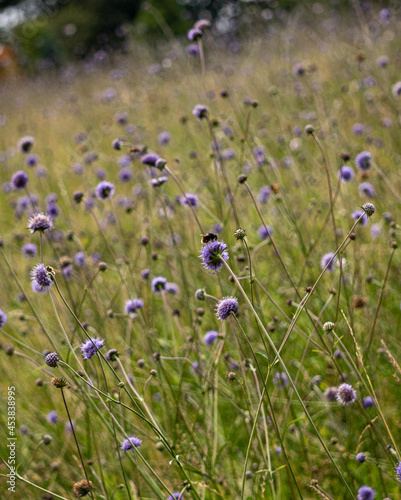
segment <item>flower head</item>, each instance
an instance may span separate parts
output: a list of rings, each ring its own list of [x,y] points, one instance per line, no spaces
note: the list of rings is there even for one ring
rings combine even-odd
[[[369,217],[373,215],[375,212],[375,207],[374,205],[370,203],[367,203],[363,205],[362,208],[367,216]]]
[[[364,463],[366,461],[366,457],[364,453],[362,452],[361,452],[356,455],[356,459],[358,463]]]
[[[125,306],[125,313],[128,314],[132,314],[136,312],[139,309],[143,308],[144,304],[144,302],[140,299],[130,299],[126,301]]]
[[[32,290],[38,293],[46,293],[51,288],[53,284],[53,280],[50,274],[43,263],[40,263],[32,269],[31,273],[32,285]]]
[[[45,360],[46,365],[53,368],[57,367],[58,359],[57,353],[50,353],[46,355]]]
[[[87,340],[83,342],[81,348],[83,355],[83,359],[86,360],[92,358],[96,353],[99,350],[103,347],[104,343],[104,339],[97,338],[93,338],[89,340]]]
[[[271,226],[267,225],[262,225],[258,230],[258,235],[262,240],[266,240],[268,237],[273,235],[273,229]]]
[[[31,233],[35,233],[37,231],[43,232],[49,230],[53,229],[53,219],[48,215],[43,213],[39,213],[29,218],[28,223],[28,230],[29,228]]]
[[[1,310],[0,311],[0,328],[3,328],[5,325],[7,321],[7,316],[5,312]]]
[[[193,28],[189,30],[187,36],[190,41],[194,41],[199,39],[202,37],[203,33],[200,29],[194,28]]]
[[[349,182],[353,179],[355,175],[354,170],[350,167],[345,165],[340,168],[338,172],[338,178],[343,182]]]
[[[335,387],[329,387],[325,390],[324,395],[325,397],[328,402],[333,402],[335,401],[337,397],[338,389]]]
[[[125,452],[126,452],[135,448],[133,447],[140,447],[142,443],[142,440],[135,436],[130,436],[129,438],[124,440],[122,444],[121,449]]]
[[[194,208],[198,208],[198,196],[193,194],[187,193],[186,192],[185,196],[181,196],[178,198],[178,202],[182,205],[187,206],[191,206]]]
[[[155,277],[154,279],[153,277],[151,284],[151,288],[152,292],[156,294],[160,294],[166,290],[167,279],[163,277]]]
[[[107,181],[101,181],[96,187],[95,191],[98,199],[105,200],[113,197],[115,190],[114,185],[111,183]]]
[[[217,305],[216,310],[216,314],[218,318],[222,321],[226,320],[231,314],[237,315],[239,306],[238,301],[235,297],[228,296],[220,300]]]
[[[363,216],[359,223],[361,227],[363,227],[367,225],[368,221],[368,217],[364,210],[357,210],[351,214],[351,217],[355,220],[359,219],[362,215]]]
[[[395,467],[395,472],[396,478],[401,484],[401,462],[399,462]]]
[[[374,402],[372,398],[373,397],[368,396],[364,398],[363,403],[364,408],[368,408],[374,406]]]
[[[58,420],[58,415],[56,410],[53,410],[47,414],[46,419],[49,423],[56,424]]]
[[[210,331],[206,333],[203,338],[205,344],[209,346],[215,343],[219,335],[217,331]]]
[[[260,190],[258,196],[258,201],[263,204],[267,203],[271,193],[271,188],[268,186],[262,186]]]
[[[21,249],[22,253],[26,258],[35,257],[37,254],[37,248],[36,244],[30,243],[26,243]]]
[[[19,190],[24,189],[27,185],[29,180],[28,175],[25,171],[21,170],[19,171],[18,171],[12,176],[11,181],[12,185],[14,189]]]
[[[371,165],[371,160],[372,156],[371,153],[367,152],[368,151],[363,151],[357,155],[355,159],[355,163],[357,167],[358,168],[363,171],[369,170]]]
[[[212,241],[206,245],[201,249],[200,258],[202,259],[205,269],[213,271],[213,273],[222,268],[223,264],[222,260],[228,260],[229,258],[227,246],[224,242],[215,240],[217,241]]]
[[[33,137],[29,136],[23,136],[18,142],[18,147],[22,153],[28,153],[32,148],[35,142],[35,140]]]
[[[373,198],[375,195],[375,190],[372,184],[371,184],[367,182],[364,182],[359,185],[359,191],[361,195],[364,195],[369,198]]]
[[[286,373],[282,372],[278,372],[274,375],[273,382],[276,386],[277,385],[278,388],[282,389],[288,386],[289,381],[287,376]]]
[[[395,98],[396,97],[401,97],[401,81],[395,83],[392,88],[392,92]]]
[[[357,394],[350,384],[343,383],[345,384],[341,384],[338,388],[337,395],[336,397],[338,402],[339,402],[345,406],[353,404],[357,399]]]
[[[376,494],[375,490],[367,486],[362,486],[358,491],[357,500],[372,500],[375,498]]]
[[[93,484],[90,480],[89,482],[85,479],[75,483],[73,487],[73,491],[76,497],[80,498],[86,496],[93,488]]]
[[[208,116],[209,111],[208,107],[204,105],[199,104],[195,106],[192,112],[192,114],[198,118],[200,120],[201,120]]]
[[[155,153],[147,153],[141,157],[141,162],[145,165],[151,166],[155,166],[157,161],[159,158],[159,156]]]
[[[320,262],[320,266],[322,270],[328,265],[327,270],[327,272],[331,272],[334,271],[336,259],[333,252],[331,252],[324,254],[321,258]]]

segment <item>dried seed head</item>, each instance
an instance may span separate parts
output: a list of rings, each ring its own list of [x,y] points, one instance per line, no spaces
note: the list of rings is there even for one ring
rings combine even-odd
[[[65,379],[61,378],[54,377],[51,381],[51,382],[56,388],[60,388],[68,387],[68,385]]]
[[[85,479],[74,484],[73,489],[73,491],[76,497],[80,498],[86,496],[93,488],[93,484],[90,480],[89,482]]]

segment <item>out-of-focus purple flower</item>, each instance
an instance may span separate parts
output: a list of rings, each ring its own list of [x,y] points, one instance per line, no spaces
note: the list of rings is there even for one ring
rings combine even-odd
[[[194,57],[199,57],[200,53],[199,48],[197,44],[189,44],[186,49],[186,52],[190,55]]]
[[[104,180],[107,176],[107,172],[102,168],[97,168],[95,171],[95,173],[96,177],[100,180]]]
[[[158,159],[159,159],[159,155],[158,155],[155,153],[147,153],[141,157],[141,162],[145,165],[151,166],[155,166]]]
[[[276,372],[273,378],[273,382],[279,389],[283,389],[288,386],[289,382],[288,378],[285,372]]]
[[[156,294],[160,294],[166,291],[166,289],[167,279],[163,277],[155,277],[154,279],[153,277],[151,284],[151,288],[152,292]]]
[[[209,112],[209,111],[208,107],[204,105],[199,104],[195,106],[192,112],[192,114],[200,120],[201,120],[207,117]]]
[[[324,395],[328,402],[332,402],[336,401],[337,397],[337,393],[338,391],[337,387],[329,387],[325,390]]]
[[[350,384],[344,383],[339,386],[337,392],[337,401],[344,405],[345,406],[353,404],[357,399],[357,394]]]
[[[357,136],[359,136],[363,134],[364,132],[364,125],[360,123],[355,123],[352,128],[352,133]]]
[[[29,179],[27,174],[25,171],[19,170],[21,171],[17,171],[12,177],[11,180],[12,186],[13,184],[14,189],[19,190],[23,189],[27,186]]]
[[[88,339],[82,343],[81,349],[82,351],[84,361],[85,360],[92,358],[96,353],[99,350],[104,347],[104,339],[98,338],[90,338],[92,339]]]
[[[271,188],[268,186],[263,186],[262,188],[261,186],[258,196],[258,201],[263,204],[267,203],[267,202],[269,199],[271,192]]]
[[[31,243],[27,243],[21,248],[22,254],[27,258],[35,257],[37,254],[37,248],[36,244]]]
[[[121,143],[120,139],[117,138],[112,141],[112,148],[115,150],[121,150]]]
[[[168,131],[162,131],[158,136],[158,141],[160,145],[165,146],[170,143],[171,135]]]
[[[322,270],[328,265],[326,272],[331,272],[335,270],[336,257],[334,257],[334,252],[330,252],[325,254],[321,257],[320,263],[320,267]]]
[[[38,155],[34,154],[28,154],[26,157],[26,165],[29,167],[34,167],[38,165],[40,160]]]
[[[3,328],[5,325],[7,321],[7,316],[5,312],[1,310],[0,311],[0,328]]]
[[[78,163],[76,164],[74,164],[72,168],[73,172],[77,175],[82,175],[84,171],[84,168],[82,164]]]
[[[199,29],[193,28],[189,30],[187,36],[189,41],[195,41],[201,38],[203,34],[201,30]]]
[[[354,170],[350,167],[345,165],[346,166],[342,166],[338,171],[338,178],[343,182],[350,182],[355,176]]]
[[[364,453],[362,452],[361,452],[356,455],[356,459],[358,463],[364,463],[366,461],[366,457]]]
[[[57,218],[55,217],[59,216],[61,210],[60,209],[55,203],[49,203],[46,208],[46,210],[47,214],[51,216],[53,218]]]
[[[186,193],[186,195],[185,196],[181,196],[178,198],[178,202],[182,205],[187,206],[191,206],[194,208],[198,208],[198,196],[194,194]]]
[[[122,168],[119,172],[118,177],[121,182],[129,182],[131,179],[132,181],[133,175],[132,170],[128,167],[124,167],[126,168]]]
[[[258,230],[258,235],[260,239],[264,240],[268,239],[268,237],[273,235],[273,229],[271,226],[267,225],[266,224],[266,228],[263,224]]]
[[[95,192],[96,190],[96,195],[98,199],[105,200],[112,197],[114,195],[115,189],[113,184],[107,181],[101,181],[97,186]]]
[[[235,152],[232,148],[228,148],[221,151],[221,156],[223,159],[228,161],[229,160],[235,159]]]
[[[351,214],[351,217],[355,220],[359,219],[359,216],[360,218],[362,214],[363,216],[359,223],[361,227],[362,227],[366,226],[368,222],[368,218],[366,214],[363,210],[357,210]]]
[[[368,396],[364,398],[363,403],[364,408],[374,407],[374,402],[372,398],[373,397]]]
[[[22,153],[29,153],[33,146],[35,142],[35,139],[31,136],[26,136],[21,138],[18,142],[17,146]]]
[[[376,239],[379,235],[381,231],[381,227],[380,224],[373,224],[371,227],[371,235],[373,239]]]
[[[218,337],[219,333],[216,331],[211,330],[213,331],[209,331],[204,335],[203,339],[205,344],[209,346],[215,343]]]
[[[75,263],[79,266],[82,267],[86,266],[87,263],[86,262],[85,253],[82,251],[75,253],[74,259]]]
[[[130,299],[126,301],[124,309],[126,314],[132,314],[143,307],[144,306],[144,302],[140,299]]]
[[[355,161],[357,168],[363,171],[369,170],[371,166],[371,161],[372,157],[371,153],[367,152],[368,151],[363,151],[356,156]]]
[[[136,436],[130,436],[129,438],[124,440],[121,447],[121,450],[125,452],[132,450],[141,446],[142,442],[143,441]]]
[[[397,98],[401,96],[401,81],[397,82],[392,86],[392,92],[395,98],[396,96]]]
[[[58,415],[56,410],[53,410],[47,414],[46,419],[49,423],[56,424],[57,424],[58,419]]]
[[[166,285],[165,289],[167,293],[169,293],[173,295],[177,295],[179,292],[179,288],[177,284],[170,282],[169,281]]]
[[[362,486],[358,491],[357,500],[374,500],[376,493],[373,489],[367,486]]]
[[[389,58],[386,56],[381,56],[376,59],[376,63],[379,68],[385,68],[388,66],[389,62]]]
[[[367,182],[364,182],[359,185],[359,191],[361,195],[364,195],[370,198],[373,198],[375,195],[375,190],[373,186],[373,185]]]
[[[119,124],[121,125],[125,125],[127,123],[128,119],[128,113],[126,112],[118,112],[114,117],[115,121]]]
[[[388,8],[384,8],[380,10],[380,17],[382,21],[389,21],[391,17],[391,12]]]
[[[257,164],[260,166],[264,164],[266,156],[266,148],[263,146],[255,146],[253,149],[253,153],[256,159]]]

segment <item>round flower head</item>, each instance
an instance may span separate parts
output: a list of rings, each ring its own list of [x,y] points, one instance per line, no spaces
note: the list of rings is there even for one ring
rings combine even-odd
[[[354,171],[351,167],[347,166],[343,166],[339,169],[338,174],[338,178],[343,182],[349,182],[353,179],[355,175]]]
[[[150,166],[155,166],[157,161],[159,158],[159,156],[155,153],[147,153],[141,157],[141,160],[142,164]]]
[[[330,272],[334,271],[335,267],[336,257],[334,257],[334,252],[330,252],[325,254],[321,257],[320,264],[320,266],[322,270],[328,265],[327,270],[325,271]]]
[[[139,309],[143,308],[144,304],[144,302],[140,299],[131,299],[126,301],[124,310],[126,314],[132,314],[136,312]]]
[[[362,486],[358,491],[357,500],[372,500],[375,498],[376,494],[375,490],[367,486]]]
[[[271,226],[267,225],[266,224],[266,228],[263,224],[258,230],[258,235],[260,239],[265,240],[270,236],[274,235],[273,234],[273,229]]]
[[[361,196],[364,195],[368,197],[369,198],[373,198],[375,195],[375,190],[372,184],[371,184],[367,182],[364,182],[359,185],[359,191]]]
[[[364,453],[362,452],[361,452],[356,455],[356,459],[358,463],[364,463],[366,461],[366,457]]]
[[[99,350],[103,347],[104,343],[104,339],[97,338],[93,338],[89,340],[87,340],[83,342],[81,348],[83,355],[83,359],[86,360],[92,358],[96,353]]]
[[[0,311],[0,328],[3,328],[5,325],[7,321],[7,316],[5,312],[1,310]]]
[[[203,33],[200,29],[194,28],[193,28],[189,30],[187,36],[190,41],[195,41],[201,38],[203,34]]]
[[[46,419],[49,423],[56,424],[57,424],[58,419],[58,415],[56,410],[53,410],[47,414]]]
[[[167,283],[165,288],[166,292],[167,292],[173,295],[177,295],[179,292],[179,288],[177,284],[175,283],[170,282],[168,283]]]
[[[113,149],[117,150],[121,150],[121,141],[117,138],[112,141],[112,145]]]
[[[28,154],[26,158],[26,165],[29,167],[34,167],[39,164],[39,162],[40,160],[38,155],[34,154]]]
[[[112,197],[113,196],[115,191],[114,186],[113,184],[107,181],[101,181],[96,187],[95,191],[98,199],[105,200]]]
[[[271,193],[271,188],[268,186],[263,186],[260,190],[258,196],[258,201],[263,204],[267,203]]]
[[[37,231],[43,232],[49,230],[53,229],[53,222],[52,217],[48,215],[43,213],[39,213],[29,218],[28,223],[28,230],[29,228],[31,233],[35,233]]]
[[[154,279],[153,277],[151,284],[151,288],[152,292],[156,294],[160,294],[166,290],[167,279],[163,277],[155,277]]]
[[[396,97],[401,97],[401,81],[395,83],[392,88],[392,92],[395,98]]]
[[[359,223],[361,227],[363,227],[367,225],[368,221],[368,217],[366,213],[362,210],[357,210],[351,214],[351,217],[355,220],[359,219],[362,215],[364,215],[363,216]]]
[[[363,205],[362,208],[367,216],[370,217],[375,213],[375,207],[374,205],[370,203],[367,203]]]
[[[164,131],[159,134],[158,139],[159,144],[164,146],[168,144],[170,140],[171,136],[169,132],[168,131]]]
[[[335,387],[329,387],[325,390],[324,395],[325,397],[328,402],[333,402],[336,400],[337,396],[338,389]]]
[[[350,384],[349,384],[343,383],[345,384],[341,384],[338,388],[337,395],[337,401],[344,405],[345,406],[353,404],[357,399],[357,394]]]
[[[216,314],[218,318],[222,321],[226,320],[231,314],[237,315],[238,311],[238,300],[234,297],[229,296],[220,300],[217,305],[216,310]]]
[[[85,253],[81,251],[75,254],[74,259],[75,263],[79,266],[82,267],[86,266],[86,262]]]
[[[130,436],[129,438],[124,440],[120,449],[126,452],[134,449],[134,447],[140,447],[142,443],[142,440],[135,436]]]
[[[203,338],[205,344],[209,346],[215,343],[219,335],[217,331],[210,331],[206,333]]]
[[[187,54],[188,54],[194,57],[198,57],[200,55],[199,46],[195,43],[191,43],[193,44],[189,44],[186,49]]]
[[[207,106],[199,104],[195,106],[192,112],[192,114],[200,120],[204,119],[208,114],[209,111]]]
[[[287,376],[286,373],[282,372],[283,373],[278,372],[274,375],[273,382],[276,386],[277,385],[278,388],[282,389],[288,386],[289,381]]]
[[[18,142],[18,147],[22,153],[28,153],[32,148],[35,142],[35,140],[33,137],[29,136],[24,136],[26,137],[22,137]]]
[[[45,360],[46,365],[53,368],[57,367],[58,359],[57,353],[50,353],[46,355]]]
[[[11,183],[13,187],[15,190],[19,190],[23,189],[27,186],[29,179],[27,174],[25,171],[19,170],[21,171],[18,171],[13,175],[11,179]]]
[[[194,208],[198,208],[198,196],[193,194],[188,193],[187,192],[185,196],[178,197],[180,198],[178,200],[181,205],[187,206],[191,206]]]
[[[205,269],[213,271],[213,273],[222,268],[223,264],[222,260],[228,260],[229,258],[226,243],[222,242],[216,240],[211,242],[206,245],[201,249],[200,258],[202,259]]]
[[[32,286],[32,290],[38,293],[46,293],[51,288],[53,284],[53,280],[50,278],[49,273],[43,263],[36,265],[31,272]]]
[[[365,151],[358,154],[355,159],[355,163],[358,169],[362,170],[363,171],[369,170],[371,166],[371,160],[372,156],[370,152]]]
[[[368,408],[374,406],[374,404],[373,399],[369,396],[368,396],[364,398],[363,403],[364,408]]]
[[[401,483],[401,462],[399,462],[395,467],[395,472],[396,478],[399,483]]]

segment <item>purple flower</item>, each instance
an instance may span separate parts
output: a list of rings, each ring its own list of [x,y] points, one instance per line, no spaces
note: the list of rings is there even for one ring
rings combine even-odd
[[[170,282],[168,283],[167,283],[165,288],[166,292],[171,294],[173,295],[177,295],[179,292],[179,288],[177,284]]]
[[[179,492],[173,492],[173,494],[168,497],[167,500],[184,500],[184,495]]]
[[[59,360],[57,354],[58,353],[50,353],[46,355],[45,360],[46,365],[50,367],[54,368],[58,366],[57,364]]]
[[[344,383],[339,386],[337,391],[337,395],[336,397],[338,402],[339,402],[345,406],[353,404],[357,399],[357,394],[350,384],[348,384]]]
[[[368,396],[364,398],[363,403],[364,408],[368,408],[374,406],[374,402],[372,398],[369,396]]]
[[[330,252],[325,254],[321,257],[320,264],[320,266],[322,270],[328,265],[327,270],[327,272],[331,272],[334,271],[335,267],[336,257],[334,257],[334,252]]]
[[[30,229],[31,233],[38,231],[45,232],[43,231],[51,230],[53,227],[53,221],[51,217],[49,215],[41,213],[39,213],[29,218],[28,223],[28,229]]]
[[[225,297],[218,302],[216,309],[216,314],[219,320],[223,321],[227,319],[231,314],[238,314],[238,300],[234,297],[229,296]]]
[[[355,161],[357,168],[363,171],[369,170],[371,166],[371,161],[372,157],[371,153],[367,152],[368,151],[363,151],[356,156]]]
[[[95,191],[98,199],[105,200],[112,197],[114,195],[115,189],[113,184],[107,181],[101,181],[97,186]]]
[[[374,499],[376,495],[375,490],[367,486],[362,486],[358,491],[357,500],[372,500]]]
[[[401,81],[400,81],[396,83],[395,83],[392,88],[392,92],[395,98],[396,97],[400,97],[401,95]]]
[[[206,245],[201,249],[200,258],[202,259],[205,269],[213,271],[213,273],[222,268],[223,264],[222,260],[228,260],[229,258],[227,246],[224,242],[215,240],[211,242]]]
[[[286,373],[282,372],[278,372],[274,375],[273,382],[279,389],[284,389],[289,383],[288,377],[287,377]]]
[[[32,286],[32,291],[39,293],[46,293],[51,288],[53,284],[53,280],[49,277],[49,273],[43,263],[36,265],[31,272]]]
[[[328,402],[334,402],[337,398],[338,389],[335,387],[329,387],[325,390],[324,395]]]
[[[194,28],[193,28],[189,30],[187,36],[190,41],[195,41],[201,38],[203,34],[203,33],[200,29]]]
[[[271,193],[271,188],[268,186],[263,186],[260,190],[258,196],[258,201],[263,204],[267,203]]]
[[[376,59],[376,63],[379,68],[385,68],[387,67],[389,62],[389,58],[386,56],[381,56]]]
[[[372,184],[371,184],[367,182],[364,182],[359,185],[359,191],[361,196],[364,195],[370,198],[373,198],[375,195],[375,190]]]
[[[380,224],[373,224],[371,228],[371,235],[373,239],[376,239],[379,235],[381,231],[381,227]]]
[[[351,217],[355,220],[359,219],[359,216],[360,218],[362,214],[363,216],[359,223],[361,227],[363,227],[367,225],[368,221],[368,217],[364,211],[362,210],[357,210],[351,214]]]
[[[46,419],[49,423],[56,424],[57,424],[58,419],[58,415],[56,410],[53,410],[47,414]]]
[[[199,104],[195,106],[192,112],[192,114],[200,120],[201,120],[208,116],[209,111],[207,106]]]
[[[82,267],[86,266],[86,262],[85,253],[82,251],[78,252],[77,252],[74,257],[75,262],[78,266]]]
[[[399,462],[395,468],[395,473],[397,481],[401,483],[401,462]]]
[[[151,166],[155,166],[157,161],[159,158],[159,156],[155,153],[147,153],[141,157],[141,162],[145,165]]]
[[[60,213],[60,208],[54,203],[49,203],[47,206],[46,210],[47,214],[51,216],[52,218],[56,218]]]
[[[104,180],[107,176],[107,172],[102,168],[97,168],[95,171],[96,177],[100,180]]]
[[[366,457],[364,453],[362,452],[361,452],[356,455],[356,459],[358,463],[364,463],[366,461]]]
[[[121,143],[120,139],[117,138],[112,141],[112,145],[113,149],[117,150],[121,150]]]
[[[363,134],[364,130],[364,125],[359,123],[357,123],[353,125],[352,129],[352,133],[357,136],[359,136]]]
[[[27,174],[25,171],[19,170],[21,171],[18,171],[12,176],[11,181],[12,185],[14,189],[19,190],[23,189],[27,186],[29,179]]]
[[[159,134],[158,139],[159,144],[163,146],[167,145],[170,141],[171,137],[171,135],[168,131],[164,131]]]
[[[203,338],[205,344],[209,346],[215,343],[219,335],[217,331],[210,331],[206,333]]]
[[[30,243],[23,245],[23,247],[21,249],[22,253],[26,258],[35,257],[37,254],[37,248],[36,244]]]
[[[137,448],[141,446],[142,442],[138,437],[134,436],[130,436],[129,438],[124,440],[121,447],[121,450],[125,452],[132,450],[133,450],[135,446]]]
[[[130,299],[126,301],[124,310],[126,314],[132,314],[136,312],[139,309],[143,308],[144,304],[144,302],[140,299]]]
[[[92,358],[96,353],[99,350],[103,347],[104,343],[104,339],[97,338],[93,338],[89,340],[87,340],[82,343],[81,349],[82,351],[84,361],[85,360]]]
[[[338,178],[343,182],[349,182],[353,179],[355,175],[354,171],[351,167],[347,166],[343,166],[339,169],[338,174]]]
[[[271,226],[267,225],[266,224],[266,228],[263,224],[258,230],[258,235],[260,239],[265,240],[270,236],[274,235],[273,234],[273,229]]]
[[[163,277],[155,277],[154,279],[153,277],[151,284],[151,288],[152,292],[156,294],[160,294],[166,290],[167,279]]]
[[[185,194],[187,195],[179,197],[178,202],[182,205],[187,206],[191,206],[194,208],[198,208],[198,196],[193,194],[187,193]]]
[[[190,55],[196,57],[198,57],[200,53],[199,50],[199,48],[197,44],[189,44],[186,49],[186,52]]]
[[[40,160],[38,155],[34,154],[28,154],[26,158],[26,165],[29,167],[34,167],[39,164],[39,162]]]
[[[29,136],[24,136],[26,137],[23,137],[19,140],[17,145],[21,152],[24,153],[28,153],[32,148],[35,142],[35,140],[33,137]]]
[[[3,328],[5,325],[7,321],[7,316],[5,312],[0,309],[0,328]]]

